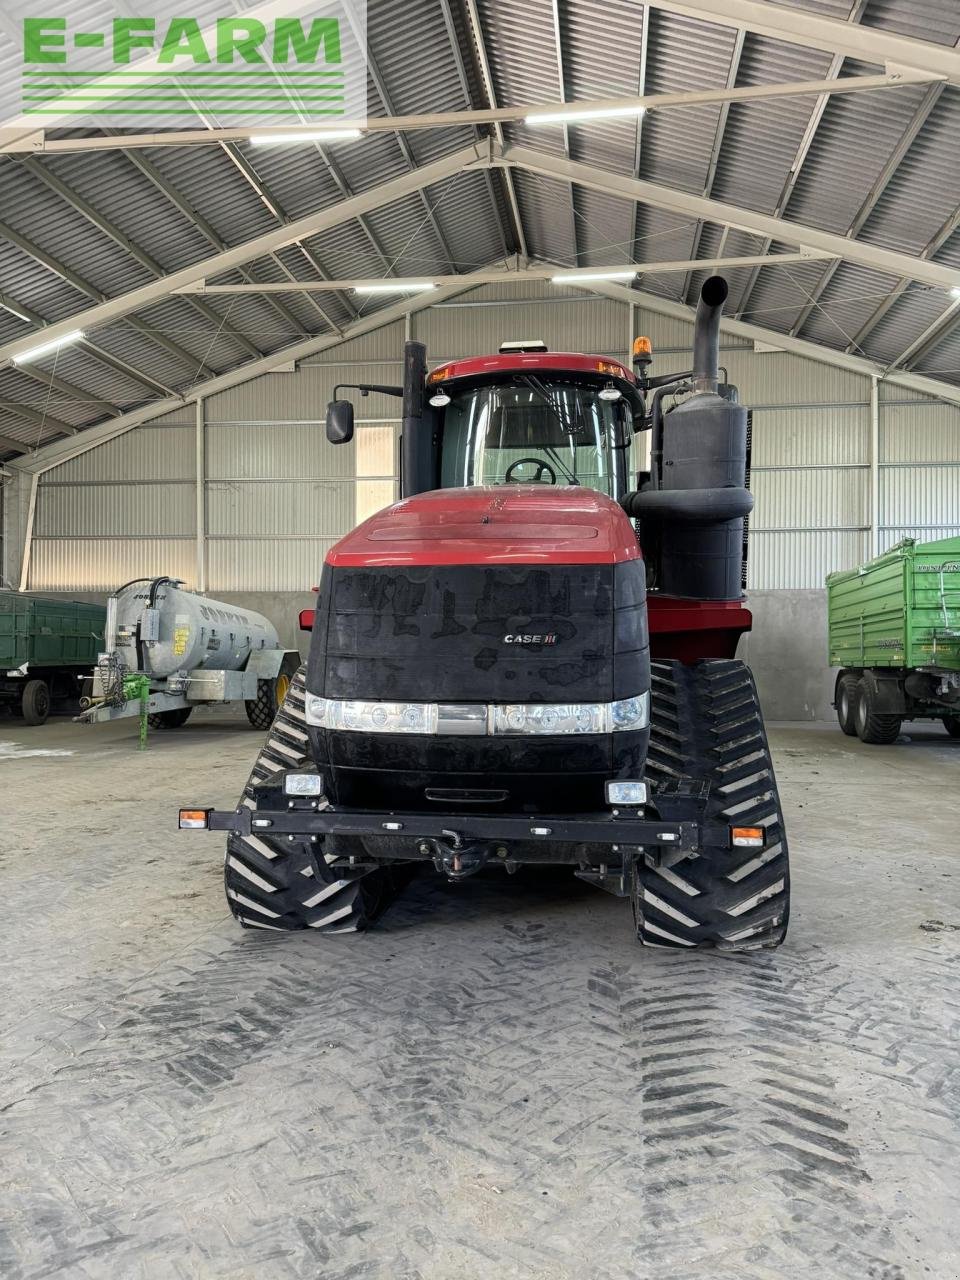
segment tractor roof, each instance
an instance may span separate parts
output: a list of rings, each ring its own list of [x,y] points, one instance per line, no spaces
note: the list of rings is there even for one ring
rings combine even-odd
[[[511,353],[471,357],[449,361],[433,370],[427,380],[430,386],[458,379],[485,377],[498,374],[525,373],[582,374],[605,375],[636,385],[636,377],[630,369],[619,361],[606,356],[543,351],[537,352]]]

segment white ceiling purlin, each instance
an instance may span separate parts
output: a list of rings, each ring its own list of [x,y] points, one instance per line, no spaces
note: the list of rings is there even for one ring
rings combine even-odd
[[[445,29],[451,49],[464,103],[468,110],[472,105],[469,79],[463,53],[459,43],[451,6],[451,0],[440,0]],[[504,259],[510,256],[511,251],[507,242],[498,202],[494,191],[491,173],[487,170],[484,177],[493,216]],[[478,142],[482,138],[478,126],[474,126],[474,136]]]
[[[674,0],[646,0],[654,7],[694,19],[742,29],[804,47],[834,51],[859,60],[879,64],[892,64],[926,69],[960,85],[960,52],[957,48],[914,39],[872,26],[850,25],[843,19],[826,17],[807,9],[789,8],[764,0],[694,0],[690,4]]]
[[[497,100],[493,78],[485,45],[482,28],[477,7],[476,0],[464,0],[465,9],[474,40],[481,77],[490,107],[494,112],[497,108]],[[503,177],[514,225],[518,250],[524,258],[529,257],[527,244],[512,173],[505,171]],[[502,146],[506,140],[501,122],[497,119],[491,122],[495,139]]]
[[[348,200],[324,208],[142,286],[46,326],[39,334],[28,335],[0,346],[0,363],[6,363],[36,347],[38,336],[45,343],[54,342],[77,330],[92,329],[145,307],[198,280],[224,272],[297,241],[351,220],[373,209],[379,208],[478,163],[477,148],[471,146],[382,184]]]
[[[944,89],[943,84],[936,84],[929,87],[913,117],[903,132],[868,194],[846,231],[847,237],[857,237],[876,207],[888,185],[934,109]],[[810,293],[808,300],[791,328],[791,332],[795,334],[800,332],[839,266],[839,261],[825,271]]]
[[[744,231],[823,251],[895,276],[901,276],[948,290],[957,286],[957,270],[947,265],[931,262],[875,245],[710,198],[697,196],[644,180],[631,178],[595,166],[582,164],[523,147],[510,146],[492,150],[489,163],[528,170],[545,176],[583,185],[621,199],[646,204],[690,217],[700,217]]]
[[[563,57],[559,0],[549,0],[551,11],[551,21],[555,54],[557,79],[561,104],[567,103],[565,71]],[[569,190],[571,222],[570,229],[572,244],[572,259],[574,266],[579,266],[581,259],[577,208],[574,190],[572,185]],[[569,125],[565,122],[562,127],[564,153],[568,159],[572,159]]]

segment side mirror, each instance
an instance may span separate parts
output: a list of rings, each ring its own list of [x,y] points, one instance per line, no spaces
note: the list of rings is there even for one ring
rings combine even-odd
[[[353,438],[354,430],[354,411],[352,403],[346,400],[334,400],[328,404],[326,412],[326,433],[328,441],[332,444],[342,444],[348,442]]]

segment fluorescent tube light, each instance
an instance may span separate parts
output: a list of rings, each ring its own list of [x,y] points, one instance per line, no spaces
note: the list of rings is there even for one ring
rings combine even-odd
[[[637,273],[636,271],[613,271],[609,272],[559,274],[551,277],[552,284],[575,284],[596,281],[628,281],[634,279]]]
[[[296,133],[268,134],[258,134],[250,136],[249,141],[254,146],[284,145],[300,143],[342,141],[359,139],[362,135],[362,131],[358,129],[349,129],[339,130],[329,129],[314,131],[304,131]]]
[[[432,282],[402,281],[385,281],[374,284],[358,285],[353,289],[356,294],[399,293],[429,291],[437,288]]]
[[[30,349],[22,354],[13,357],[13,362],[18,364],[38,359],[57,350],[62,346],[75,343],[83,339],[84,335],[83,331],[77,330],[68,333],[58,339]]]
[[[554,124],[558,123],[567,124],[600,119],[623,117],[634,117],[642,115],[645,109],[642,105],[592,109],[580,111],[560,111],[531,114],[525,117],[525,124],[532,125]]]

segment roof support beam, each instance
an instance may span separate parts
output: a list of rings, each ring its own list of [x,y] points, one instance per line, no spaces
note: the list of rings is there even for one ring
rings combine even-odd
[[[77,433],[77,428],[28,406],[16,401],[0,401],[0,408],[31,423],[31,424],[61,435],[73,435]]]
[[[8,464],[28,473],[37,474],[45,472],[142,424],[189,403],[204,399],[270,372],[281,366],[296,362],[388,325],[435,303],[448,300],[472,289],[477,283],[471,274],[456,278],[458,283],[402,302],[357,319],[338,334],[315,336],[288,346],[228,372],[195,384],[184,396],[141,407],[115,420],[102,422],[84,430],[75,439],[53,443],[34,453],[28,460]]]
[[[804,47],[831,50],[859,60],[883,65],[889,63],[926,69],[960,85],[960,52],[955,48],[909,38],[874,27],[850,26],[845,21],[820,15],[807,9],[789,8],[763,0],[694,0],[688,3],[676,0],[647,0],[654,7],[701,21],[739,28]]]
[[[17,365],[18,372],[40,384],[51,392],[55,392],[66,399],[77,403],[94,405],[112,416],[118,416],[123,412],[120,408],[98,396],[80,389],[52,373],[31,364]]]
[[[655,275],[699,269],[727,268],[732,269],[760,263],[771,266],[786,265],[831,257],[817,250],[795,253],[717,257],[668,261],[632,262],[595,268],[559,268],[531,263],[505,269],[472,272],[470,278],[478,284],[507,283],[518,280],[550,280],[559,275],[575,283],[578,276],[588,282],[601,274]],[[366,287],[375,288],[387,282],[392,289],[402,290],[406,287],[411,293],[430,291],[423,288],[424,284],[434,288],[454,284],[463,279],[461,275],[427,276],[418,277],[391,277],[385,282],[376,278],[364,278],[310,282],[217,285],[204,282],[185,288],[182,292],[225,295],[303,291],[347,290]]]
[[[585,186],[625,200],[647,204],[691,217],[700,217],[745,231],[823,251],[893,275],[901,276],[946,289],[956,287],[956,269],[943,264],[928,262],[871,244],[705,197],[692,195],[643,180],[628,178],[615,173],[526,148],[512,146],[492,151],[490,163],[516,167]]]
[[[30,446],[21,441],[16,440],[10,437],[0,434],[0,449],[21,454],[30,452]]]
[[[42,332],[43,342],[55,342],[73,331],[94,329],[149,305],[196,281],[233,269],[256,258],[347,221],[455,174],[477,161],[477,150],[471,146],[349,199],[315,212],[126,293],[47,326]],[[0,348],[0,361],[7,362],[35,347],[37,334],[8,342]]]

